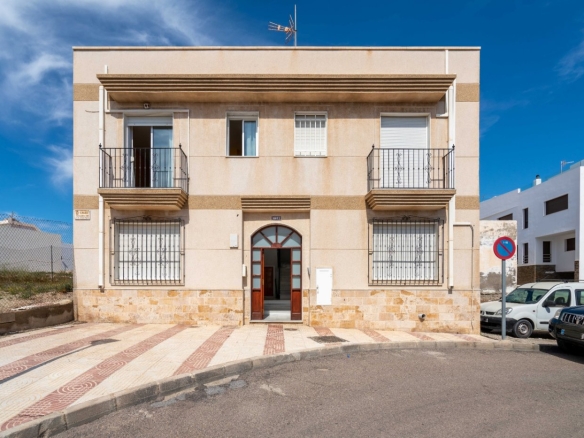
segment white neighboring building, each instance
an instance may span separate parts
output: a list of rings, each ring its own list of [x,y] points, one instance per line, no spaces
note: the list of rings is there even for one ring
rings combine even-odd
[[[60,234],[44,232],[34,225],[22,222],[12,218],[0,221],[0,270],[22,270],[38,272],[53,272],[70,271],[72,267],[71,245],[62,243]],[[68,248],[63,250],[63,246]]]
[[[518,263],[517,282],[521,284],[546,278],[563,278],[584,281],[584,269],[579,269],[579,261],[584,259],[584,238],[582,234],[584,227],[584,209],[582,201],[584,190],[584,159],[563,172],[544,182],[537,176],[532,187],[525,190],[518,189],[482,202],[480,206],[481,220],[517,220],[517,236]]]

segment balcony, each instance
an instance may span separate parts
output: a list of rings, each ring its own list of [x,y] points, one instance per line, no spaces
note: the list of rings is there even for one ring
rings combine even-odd
[[[374,210],[432,210],[443,208],[455,194],[454,181],[454,147],[450,149],[417,149],[407,148],[395,149],[373,148],[367,158],[368,192],[365,199],[368,207]]]
[[[188,195],[188,167],[186,155],[181,148],[100,148],[100,187],[98,191],[111,208],[121,210],[180,210],[186,202]]]

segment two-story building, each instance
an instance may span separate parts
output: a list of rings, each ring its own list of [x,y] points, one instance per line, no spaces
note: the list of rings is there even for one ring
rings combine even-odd
[[[346,327],[477,333],[479,301],[478,225],[479,221],[479,48],[471,47],[362,48],[356,47],[74,47],[74,171],[75,305],[78,320],[238,325],[254,322],[300,322],[313,326]]]
[[[572,165],[562,172],[544,181],[537,175],[532,186],[524,190],[517,189],[481,202],[481,219],[498,220],[517,220],[517,252],[518,256],[517,283],[522,284],[544,279],[559,279],[584,281],[584,270],[579,268],[579,262],[584,259],[584,239],[582,235],[584,228],[584,205],[582,198],[584,191],[584,160]]]

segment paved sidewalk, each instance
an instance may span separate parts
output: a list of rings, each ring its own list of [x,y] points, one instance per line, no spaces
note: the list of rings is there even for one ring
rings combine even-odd
[[[213,366],[260,356],[294,352],[340,345],[340,340],[331,337],[342,338],[342,345],[410,342],[423,343],[468,342],[494,343],[498,342],[478,335],[462,335],[438,333],[415,333],[375,330],[313,328],[297,324],[255,324],[238,327],[203,326],[197,327],[158,324],[136,325],[135,324],[77,324],[44,329],[0,338],[0,431],[4,431],[74,405],[165,378],[190,373]]]

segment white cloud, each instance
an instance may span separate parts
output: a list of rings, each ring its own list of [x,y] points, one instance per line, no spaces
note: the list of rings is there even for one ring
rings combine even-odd
[[[559,62],[556,66],[556,70],[560,76],[569,81],[574,81],[580,78],[584,73],[584,40],[579,45],[566,54]]]
[[[213,25],[215,14],[203,1],[175,0],[158,0],[151,2],[140,0],[0,0],[0,93],[3,97],[3,104],[0,108],[0,119],[13,123],[14,119],[30,117],[36,125],[43,123],[48,127],[55,123],[61,124],[71,120],[71,94],[72,46],[95,45],[206,45],[218,44],[227,36],[221,33],[218,26]]]
[[[72,105],[72,46],[185,45],[214,45],[225,44],[234,40],[238,29],[220,27],[218,14],[226,12],[207,0],[155,0],[147,2],[140,0],[0,0],[0,94],[2,101],[0,108],[0,133],[9,131],[22,138],[19,153],[27,157],[29,166],[49,170],[50,182],[61,188],[70,187],[72,172],[71,146],[63,146],[71,141]],[[45,146],[57,143],[61,146]]]
[[[47,147],[51,155],[43,159],[48,168],[50,173],[51,181],[58,187],[62,187],[70,183],[72,179],[73,164],[71,148],[51,145]]]

